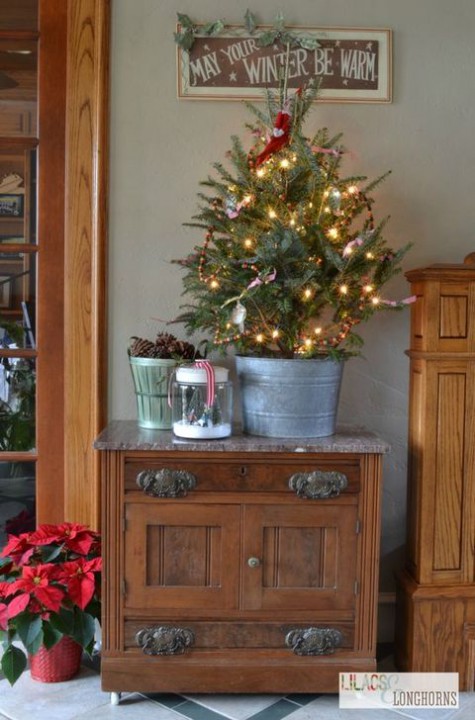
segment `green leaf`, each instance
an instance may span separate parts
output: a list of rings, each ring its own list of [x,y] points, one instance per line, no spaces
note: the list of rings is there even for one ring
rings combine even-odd
[[[27,666],[27,658],[23,651],[12,645],[4,652],[1,662],[1,668],[3,673],[12,686],[18,679]]]
[[[174,37],[177,44],[185,50],[190,50],[194,43],[194,33],[192,29],[187,29],[180,33],[174,33]]]
[[[93,653],[95,642],[94,638],[92,638],[88,645],[83,648],[86,653],[91,657]]]
[[[299,43],[298,37],[293,33],[292,33],[288,31],[287,32],[281,33],[280,36],[280,42],[284,45],[289,45],[292,47],[296,47]]]
[[[24,613],[17,616],[16,621],[16,626],[18,634],[28,652],[34,654],[42,643],[43,638],[42,623],[41,617],[36,617],[32,616],[27,613]]]
[[[62,550],[61,546],[57,547],[53,546],[42,546],[40,550],[43,562],[48,563],[55,559],[61,554]]]
[[[73,631],[74,625],[74,612],[61,608],[59,613],[51,614],[49,621],[53,629],[59,631],[63,635],[71,635]]]
[[[10,558],[8,557],[4,557],[6,558],[0,558],[0,575],[2,571],[2,570],[4,566],[9,564],[12,562]]]
[[[101,617],[101,601],[97,599],[93,598],[84,610],[93,617],[100,621]]]
[[[84,648],[86,648],[94,637],[95,631],[95,621],[93,617],[87,613],[83,612],[78,609],[74,614],[74,625],[71,637]]]
[[[223,31],[225,26],[222,20],[212,22],[208,23],[201,29],[202,34],[209,36],[213,36],[217,35]]]
[[[308,36],[300,36],[302,37],[298,37],[298,44],[303,48],[309,50],[314,50],[319,46],[319,42],[316,38],[312,38]]]
[[[181,13],[177,13],[178,21],[184,28],[193,28],[193,22],[189,17],[188,15]]]
[[[266,31],[259,36],[257,44],[264,47],[269,46],[274,43],[280,33],[277,31]]]
[[[282,12],[279,12],[276,16],[275,22],[274,25],[279,31],[283,30],[285,26],[284,25],[285,20],[284,16]]]
[[[257,24],[256,18],[254,14],[248,9],[247,9],[244,17],[245,19],[245,26],[247,31],[251,34],[253,34],[256,28]]]
[[[47,650],[52,648],[63,636],[61,632],[53,628],[49,622],[43,622],[43,644]]]

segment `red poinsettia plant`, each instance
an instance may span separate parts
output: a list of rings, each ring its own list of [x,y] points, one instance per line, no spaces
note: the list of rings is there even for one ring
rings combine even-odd
[[[9,535],[7,544],[0,555],[0,630],[4,651],[1,662],[2,671],[11,684],[15,683],[27,665],[26,653],[15,644],[14,640],[20,640],[29,655],[33,655],[43,646],[50,650],[64,635],[72,638],[90,655],[94,646],[95,620],[100,620],[101,558],[101,546],[100,535],[83,525],[71,523],[41,525],[36,530],[18,535]]]

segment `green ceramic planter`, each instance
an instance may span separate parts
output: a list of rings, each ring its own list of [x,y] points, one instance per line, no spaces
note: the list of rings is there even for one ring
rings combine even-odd
[[[174,359],[164,359],[129,357],[130,364],[136,395],[138,424],[142,427],[152,429],[172,429],[172,414],[171,409],[168,405],[168,394],[169,378],[177,364]]]

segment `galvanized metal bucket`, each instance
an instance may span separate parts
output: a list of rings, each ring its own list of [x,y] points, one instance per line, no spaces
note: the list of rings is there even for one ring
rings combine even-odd
[[[129,357],[130,364],[136,395],[138,423],[141,427],[152,429],[172,429],[172,412],[168,404],[168,386],[170,376],[177,364],[175,360],[171,359]]]
[[[244,432],[251,435],[288,438],[311,437],[324,437],[334,434],[344,362],[327,359],[285,359],[236,356],[236,365],[239,382]]]

